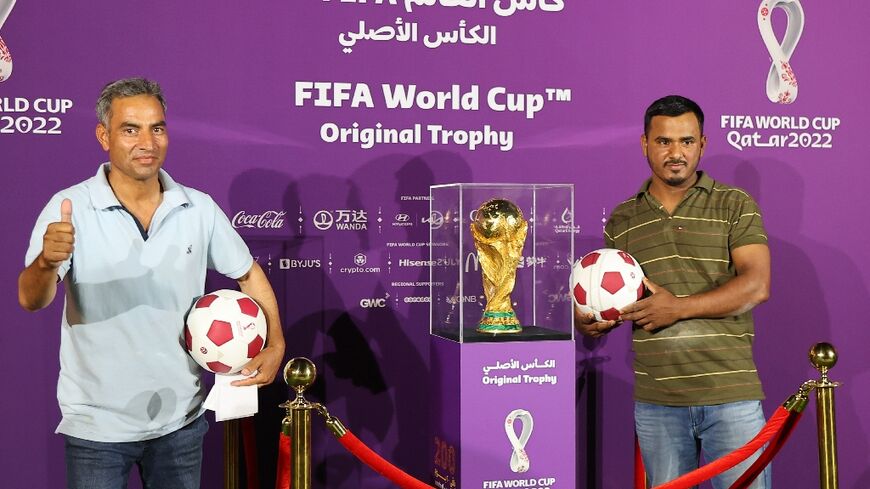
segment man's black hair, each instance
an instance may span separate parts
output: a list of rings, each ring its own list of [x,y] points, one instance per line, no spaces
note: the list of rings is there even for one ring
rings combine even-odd
[[[644,134],[648,134],[652,118],[655,116],[662,116],[675,117],[690,112],[694,113],[698,121],[701,132],[703,134],[704,115],[699,105],[693,101],[685,97],[677,95],[668,95],[655,101],[647,108],[644,118]]]

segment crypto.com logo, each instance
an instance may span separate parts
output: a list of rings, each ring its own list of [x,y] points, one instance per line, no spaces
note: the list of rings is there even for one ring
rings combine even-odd
[[[0,38],[0,82],[7,80],[11,77],[12,71],[12,56],[10,51],[1,37]],[[0,32],[2,32],[2,28],[13,8],[16,0],[0,0]]]

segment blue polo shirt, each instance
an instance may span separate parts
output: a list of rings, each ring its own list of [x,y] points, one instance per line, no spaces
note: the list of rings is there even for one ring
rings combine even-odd
[[[43,235],[48,224],[59,221],[62,199],[72,200],[72,222],[75,228],[75,248],[71,258],[62,264],[57,272],[65,287],[65,300],[61,326],[60,369],[57,394],[63,417],[56,432],[84,439],[107,442],[126,442],[155,438],[177,430],[201,415],[205,393],[199,377],[200,367],[186,354],[183,337],[183,317],[194,299],[203,294],[207,267],[233,279],[243,276],[254,263],[248,248],[222,211],[207,194],[178,184],[162,169],[159,175],[164,197],[154,215],[147,233],[120,203],[107,182],[108,163],[102,164],[94,177],[55,194],[37,218],[24,264],[30,265],[41,252]]]

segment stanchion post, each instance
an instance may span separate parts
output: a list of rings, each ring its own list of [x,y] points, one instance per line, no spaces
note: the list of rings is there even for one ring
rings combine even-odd
[[[313,363],[306,358],[297,357],[290,360],[284,368],[284,380],[296,393],[295,399],[280,404],[286,411],[286,415],[282,422],[282,432],[291,438],[291,475],[290,479],[291,489],[311,489],[311,460],[312,456],[311,435],[311,412],[319,407],[319,404],[308,402],[304,397],[303,392],[316,380],[316,369]]]
[[[239,419],[234,419],[223,422],[224,466],[224,489],[239,489],[240,485],[238,457],[239,437]]]
[[[838,473],[835,416],[834,389],[841,383],[829,381],[828,372],[837,362],[837,352],[830,343],[818,343],[811,348],[809,353],[810,361],[821,374],[821,379],[816,384],[817,426],[818,434],[820,480],[820,489],[838,489]]]

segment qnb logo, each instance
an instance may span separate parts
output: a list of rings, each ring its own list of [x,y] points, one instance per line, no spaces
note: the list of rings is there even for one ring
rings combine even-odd
[[[0,82],[6,81],[11,77],[13,65],[11,53],[1,36],[0,39]],[[15,0],[0,0],[0,32],[2,32],[2,28],[6,20],[10,14],[15,4]]]
[[[798,84],[790,61],[802,33],[804,25],[804,13],[799,0],[763,0],[758,10],[757,22],[761,36],[770,56],[771,63],[766,82],[766,93],[769,100],[774,103],[789,104],[795,101],[798,93]],[[788,22],[781,45],[777,39],[772,24],[772,15],[775,8],[782,8],[787,15]]]
[[[240,211],[232,218],[232,224],[234,228],[280,229],[284,224],[284,216],[287,211],[279,211],[272,210],[257,214],[248,214],[244,211]]]

